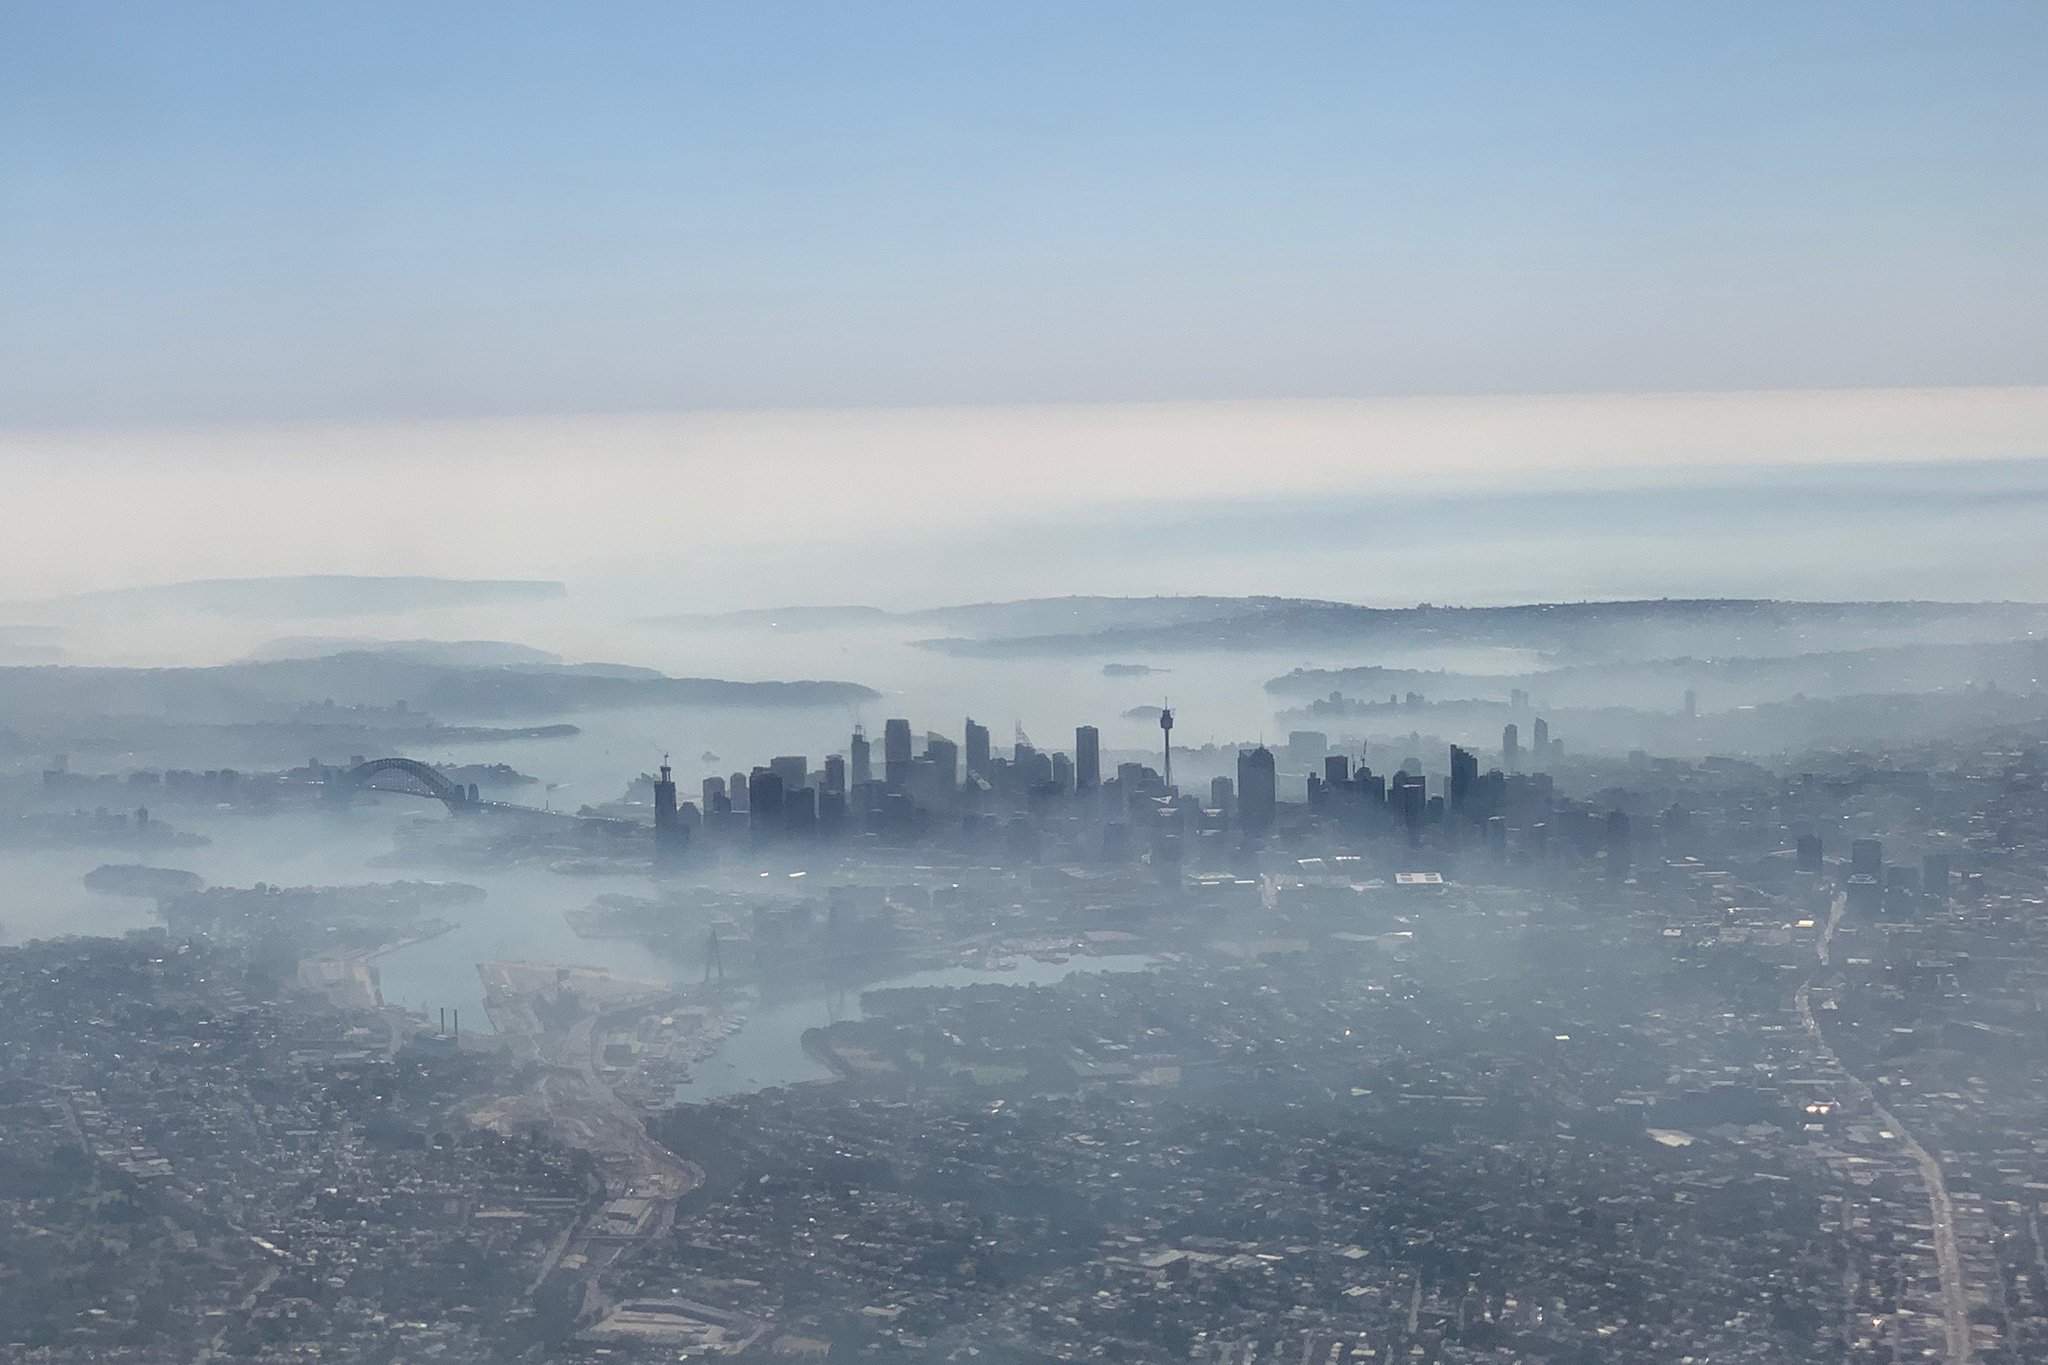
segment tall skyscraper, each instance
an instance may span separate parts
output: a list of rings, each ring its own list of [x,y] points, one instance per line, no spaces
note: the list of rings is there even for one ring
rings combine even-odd
[[[959,785],[959,748],[952,740],[935,733],[927,733],[925,756],[934,766],[939,783],[949,792]]]
[[[1516,724],[1510,722],[1504,726],[1502,737],[1503,768],[1509,772],[1517,771],[1519,762],[1519,732]]]
[[[665,755],[654,788],[655,822],[655,861],[658,866],[672,864],[680,858],[687,835],[678,818],[676,787],[670,766]]]
[[[836,754],[826,756],[824,768],[824,793],[830,795],[844,796],[847,790],[847,765],[844,757]]]
[[[912,755],[912,734],[909,720],[904,718],[891,718],[885,721],[884,744],[884,778],[886,785],[892,789],[900,789],[907,783]]]
[[[989,730],[969,717],[965,720],[964,735],[964,753],[967,776],[987,779],[991,778],[991,747]]]
[[[1405,830],[1411,846],[1419,844],[1427,806],[1426,781],[1421,775],[1402,769],[1395,773],[1389,795],[1389,802],[1400,824]]]
[[[1546,718],[1536,717],[1532,725],[1532,748],[1534,761],[1540,763],[1546,761],[1550,756],[1549,726]]]
[[[1459,812],[1465,808],[1478,777],[1478,769],[1476,756],[1460,746],[1452,745],[1450,752],[1450,767],[1448,805],[1452,811]]]
[[[770,760],[769,768],[780,780],[785,794],[793,793],[807,785],[807,759],[803,756],[778,756]]]
[[[1237,790],[1239,825],[1247,834],[1262,835],[1271,830],[1275,819],[1277,802],[1276,769],[1274,755],[1262,745],[1247,751],[1240,751],[1237,763]]]
[[[1090,725],[1077,726],[1075,734],[1075,764],[1076,788],[1080,791],[1092,790],[1100,786],[1101,778],[1100,741],[1097,727]]]
[[[784,787],[780,778],[768,768],[756,767],[748,778],[749,827],[757,836],[780,832],[784,823]]]
[[[857,786],[872,782],[870,747],[862,726],[856,724],[850,742],[849,751],[852,783]]]
[[[1854,839],[1851,848],[1851,875],[1881,878],[1883,861],[1882,842],[1875,838]]]

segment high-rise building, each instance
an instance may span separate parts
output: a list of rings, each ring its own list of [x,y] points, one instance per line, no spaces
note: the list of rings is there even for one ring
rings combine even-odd
[[[1235,807],[1235,788],[1231,778],[1224,776],[1218,776],[1212,779],[1210,789],[1210,807],[1229,814]]]
[[[849,745],[851,781],[856,787],[872,782],[870,744],[865,735],[863,727],[856,724]]]
[[[927,733],[925,756],[934,766],[938,783],[946,790],[950,791],[959,785],[959,748],[952,740],[935,733]]]
[[[910,721],[904,718],[891,718],[885,721],[884,744],[884,782],[892,789],[901,789],[908,781],[913,742]]]
[[[1238,752],[1236,785],[1238,797],[1239,825],[1249,835],[1262,835],[1271,830],[1275,819],[1277,802],[1277,784],[1274,755],[1262,745],[1252,749]]]
[[[1503,768],[1510,772],[1516,771],[1519,763],[1519,732],[1516,724],[1508,723],[1503,727],[1502,742]]]
[[[847,789],[847,767],[845,757],[836,754],[826,756],[824,768],[824,795],[845,796]]]
[[[757,836],[780,832],[784,822],[784,788],[780,777],[768,768],[757,766],[750,775],[747,782],[748,794],[749,827]]]
[[[1548,760],[1550,753],[1549,724],[1545,718],[1536,717],[1532,725],[1532,748],[1534,761],[1540,763]]]
[[[1799,835],[1796,842],[1796,869],[1801,872],[1810,873],[1820,873],[1824,866],[1822,838],[1815,834]]]
[[[1405,830],[1411,845],[1419,844],[1427,806],[1425,779],[1421,775],[1404,770],[1395,773],[1389,794],[1389,802],[1399,823]]]
[[[964,752],[967,777],[991,778],[991,747],[989,730],[969,717],[965,720],[964,735]]]
[[[1452,811],[1459,812],[1465,808],[1478,776],[1477,756],[1460,746],[1452,745],[1450,752],[1450,767],[1448,805]]]
[[[780,779],[785,795],[793,793],[807,785],[807,759],[803,756],[778,756],[770,760],[769,769]]]
[[[1100,741],[1098,728],[1089,724],[1077,727],[1075,734],[1075,779],[1077,791],[1090,791],[1100,786],[1101,778]]]
[[[1289,733],[1286,749],[1291,771],[1312,771],[1320,768],[1321,762],[1329,747],[1327,733],[1311,731],[1293,731]]]
[[[1326,785],[1332,788],[1346,786],[1350,783],[1350,761],[1347,755],[1326,755],[1323,766],[1323,779]]]
[[[688,835],[678,818],[676,787],[671,768],[665,757],[654,785],[655,827],[655,860],[658,865],[671,865],[680,858]]]
[[[726,797],[726,782],[724,778],[712,776],[704,778],[701,784],[701,803],[706,813],[719,808],[719,803]]]
[[[1855,876],[1866,876],[1881,879],[1883,861],[1882,842],[1874,838],[1855,839],[1851,846],[1851,874]]]
[[[737,811],[747,810],[749,795],[749,776],[745,773],[735,770],[729,779],[727,793],[733,809]]]

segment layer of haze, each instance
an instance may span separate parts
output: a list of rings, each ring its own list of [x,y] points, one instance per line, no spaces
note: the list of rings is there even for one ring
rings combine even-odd
[[[2048,10],[2036,5],[939,5],[108,4],[13,7],[0,46],[0,279],[1,574],[11,599],[189,577],[318,572],[553,577],[624,612],[846,600],[903,605],[1069,592],[1273,592],[1385,602],[1731,593],[1795,596],[2048,596],[2032,529],[2048,447],[2048,199]]]
[[[21,433],[0,440],[13,495],[0,504],[0,571],[19,597],[197,577],[329,572],[557,578],[624,615],[814,601],[906,606],[1065,593],[1273,592],[1384,603],[1707,594],[1831,597],[2048,598],[2037,534],[2048,478],[2048,389],[2014,389],[854,411]]]

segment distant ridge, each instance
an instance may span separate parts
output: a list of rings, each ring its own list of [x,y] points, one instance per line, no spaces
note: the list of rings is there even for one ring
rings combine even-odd
[[[650,622],[687,628],[770,627],[797,630],[886,623],[947,632],[911,642],[919,647],[961,657],[1093,656],[1114,660],[1145,651],[1208,652],[1306,648],[1372,651],[1427,643],[1522,649],[1587,662],[1610,656],[1808,653],[1866,646],[1872,631],[1886,644],[1988,642],[2048,631],[2048,604],[2021,601],[1953,602],[1922,600],[1816,601],[1730,598],[1608,599],[1502,605],[1377,607],[1324,598],[1189,595],[1142,597],[1071,596],[897,610],[863,606],[787,607],[655,618]]]
[[[558,664],[486,667],[437,664],[402,654],[353,652],[316,657],[243,662],[206,667],[149,668],[41,666],[0,667],[0,714],[12,716],[174,716],[213,723],[290,718],[300,706],[336,701],[345,706],[393,707],[402,701],[415,710],[461,716],[543,716],[630,706],[769,707],[838,706],[880,699],[880,692],[852,682],[813,679],[752,681],[669,676],[653,670],[614,664]]]
[[[1598,659],[1613,650],[1637,658],[1645,647],[1656,653],[1772,653],[1841,647],[1874,631],[1899,633],[1886,643],[2001,640],[2048,629],[2048,603],[1943,601],[1804,602],[1767,599],[1637,599],[1468,607],[1425,604],[1398,609],[1322,600],[1258,597],[1253,598],[1120,599],[1121,605],[1140,604],[1138,618],[1062,631],[1004,630],[1000,608],[948,609],[975,612],[986,628],[973,636],[951,636],[915,641],[922,648],[964,657],[1119,655],[1138,650],[1223,651],[1308,647],[1384,648],[1423,643],[1504,647]],[[1046,604],[1034,603],[1027,615],[1042,615]],[[1083,599],[1101,614],[1100,599]]]

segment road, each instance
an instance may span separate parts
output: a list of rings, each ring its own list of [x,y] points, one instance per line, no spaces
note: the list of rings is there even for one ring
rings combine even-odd
[[[1969,1319],[1969,1307],[1955,1230],[1953,1207],[1940,1163],[1878,1099],[1871,1085],[1844,1065],[1824,1037],[1810,1004],[1810,993],[1815,978],[1830,965],[1833,939],[1846,908],[1846,896],[1838,894],[1831,906],[1827,922],[1817,944],[1818,966],[1796,993],[1795,1001],[1801,1021],[1825,1060],[1846,1079],[1885,1128],[1894,1133],[1919,1170],[1928,1197],[1940,1283],[1945,1343],[1944,1356],[1949,1365],[1967,1365],[1973,1358]]]
[[[674,1226],[676,1202],[703,1181],[702,1169],[670,1152],[649,1134],[642,1115],[607,1084],[597,1062],[603,1025],[609,1016],[634,1014],[664,1003],[656,996],[582,1016],[566,1029],[522,1035],[543,1070],[533,1091],[491,1105],[473,1116],[487,1125],[512,1131],[536,1122],[558,1141],[590,1152],[599,1160],[607,1200],[638,1198],[649,1201],[650,1216],[642,1227],[630,1233],[606,1227],[601,1210],[580,1218],[548,1248],[527,1291],[530,1298],[571,1257],[586,1288],[581,1317],[599,1317],[611,1304],[600,1283],[606,1272],[634,1249],[665,1238]]]

